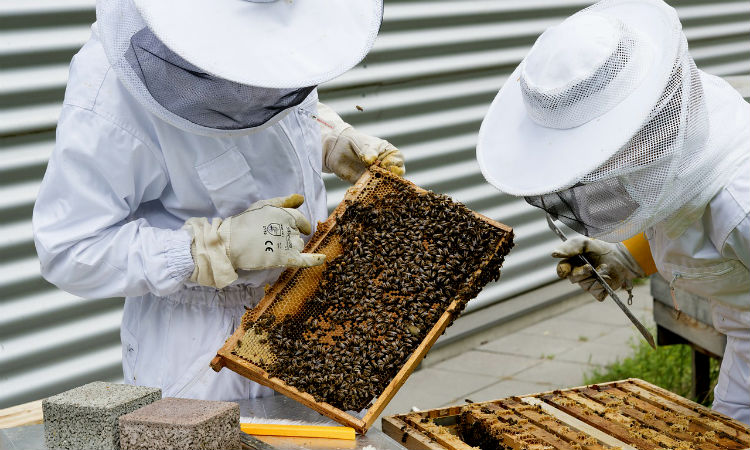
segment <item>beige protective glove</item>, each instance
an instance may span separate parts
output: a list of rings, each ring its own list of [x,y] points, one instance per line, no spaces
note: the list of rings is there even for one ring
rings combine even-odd
[[[606,290],[596,278],[589,266],[575,256],[583,254],[591,262],[613,290],[623,288],[629,291],[632,290],[632,279],[645,276],[644,272],[622,243],[615,244],[580,236],[576,236],[564,242],[553,251],[552,256],[556,258],[565,258],[557,264],[557,273],[560,278],[567,278],[573,283],[578,283],[582,289],[588,292],[601,302],[607,295]]]
[[[371,136],[360,132],[344,121],[330,108],[322,103],[318,103],[318,122],[320,123],[323,149],[323,170],[329,173],[335,173],[338,177],[351,183],[355,183],[368,167],[378,160],[381,167],[401,177],[405,172],[404,159],[402,153],[386,140]]]
[[[246,270],[258,270],[279,267],[308,267],[322,264],[325,260],[325,254],[301,253],[304,247],[304,243],[299,233],[310,234],[312,228],[310,223],[297,209],[304,201],[304,197],[298,194],[293,194],[287,197],[279,197],[254,203],[244,212],[226,219],[214,218],[210,224],[206,218],[192,218],[187,221],[183,228],[191,232],[194,238],[191,247],[195,268],[189,280],[199,284],[222,289],[238,278],[237,269]]]

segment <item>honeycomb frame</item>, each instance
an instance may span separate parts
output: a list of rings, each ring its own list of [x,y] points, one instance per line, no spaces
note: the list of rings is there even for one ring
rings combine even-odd
[[[217,371],[225,367],[297,401],[346,426],[350,426],[361,433],[365,433],[423,358],[434,343],[454,319],[463,299],[459,297],[453,300],[388,385],[374,401],[363,416],[342,410],[327,403],[316,401],[311,394],[301,391],[278,378],[272,377],[260,366],[260,360],[257,364],[235,353],[239,345],[257,320],[269,312],[278,318],[295,313],[316,290],[321,280],[325,265],[303,269],[293,268],[286,270],[266,292],[265,296],[253,310],[247,312],[243,318],[243,322],[217,353],[210,366]],[[346,192],[345,197],[325,222],[319,223],[317,229],[305,247],[305,252],[324,253],[329,261],[342,252],[335,233],[336,220],[352,202],[366,202],[383,187],[390,188],[382,183],[384,179],[391,185],[420,194],[427,191],[406,180],[374,165]],[[510,227],[472,211],[477,218],[505,233],[498,241],[496,248],[483,259],[480,267],[466,284],[475,284],[485,265],[496,253],[512,245],[513,231]],[[293,305],[288,301],[276,301],[290,295],[300,300]]]
[[[750,450],[750,428],[735,420],[645,381],[633,378],[623,380],[489,401],[389,416],[382,419],[383,431],[409,448],[419,450],[477,450],[463,439],[461,427],[470,433],[467,437],[470,442],[478,436],[486,437],[491,447],[493,440],[504,448],[515,450],[525,449],[544,450],[669,450]]]

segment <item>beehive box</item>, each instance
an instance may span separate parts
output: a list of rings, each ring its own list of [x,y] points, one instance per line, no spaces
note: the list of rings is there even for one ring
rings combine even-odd
[[[347,193],[343,201],[310,239],[304,251],[327,254],[327,261],[323,266],[285,271],[257,306],[243,316],[243,323],[227,341],[211,364],[216,371],[226,367],[298,401],[364,434],[436,340],[486,283],[499,277],[499,268],[512,245],[512,229],[471,211],[447,198],[427,191],[378,167],[372,167]]]
[[[552,450],[595,450],[610,449],[633,450],[737,450],[750,448],[750,429],[743,424],[691,401],[639,379],[629,379],[609,383],[529,395],[525,396],[386,417],[382,421],[383,431],[409,448],[431,450],[505,449]]]

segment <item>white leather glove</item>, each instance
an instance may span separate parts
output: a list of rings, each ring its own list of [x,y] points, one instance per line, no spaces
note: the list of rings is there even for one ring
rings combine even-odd
[[[378,161],[381,167],[401,176],[405,173],[404,160],[402,153],[386,140],[371,136],[360,132],[344,121],[330,108],[322,103],[318,103],[318,120],[321,126],[321,131],[323,150],[323,170],[330,173],[334,173],[340,178],[352,183],[356,182],[369,166]]]
[[[243,212],[225,219],[215,218],[210,224],[206,218],[190,218],[182,227],[192,233],[193,237],[191,252],[196,266],[189,280],[202,285],[221,289],[239,278],[235,270],[258,270],[279,267],[308,267],[322,264],[325,260],[325,254],[301,253],[304,247],[304,243],[299,233],[310,234],[312,228],[310,223],[297,209],[304,201],[304,197],[298,194],[294,194],[287,197],[280,197],[256,202]]]
[[[557,264],[557,273],[560,278],[567,278],[573,283],[577,283],[598,300],[602,301],[607,295],[606,290],[596,278],[589,266],[575,256],[583,254],[591,262],[613,290],[623,288],[629,291],[632,290],[632,279],[645,276],[642,269],[632,257],[623,244],[619,243],[615,244],[580,236],[576,236],[559,245],[551,255],[556,258],[565,258]]]

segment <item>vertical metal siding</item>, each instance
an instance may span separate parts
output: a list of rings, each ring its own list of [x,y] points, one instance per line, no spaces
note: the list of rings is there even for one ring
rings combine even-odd
[[[386,1],[385,20],[375,48],[360,66],[320,89],[321,97],[347,120],[364,131],[387,138],[405,151],[409,178],[424,187],[448,194],[474,209],[515,227],[517,244],[505,266],[502,282],[486,288],[468,309],[475,309],[550,282],[554,279],[553,261],[547,256],[556,239],[548,232],[540,213],[518,200],[499,194],[484,182],[474,158],[476,136],[482,117],[500,86],[541,32],[592,1],[556,0],[457,0]],[[84,300],[60,291],[41,279],[33,245],[30,218],[36,193],[54,140],[54,130],[65,86],[70,58],[88,37],[94,16],[94,0],[5,0],[0,3],[0,408],[35,399],[96,379],[121,378],[119,333],[122,299]],[[697,63],[703,69],[719,75],[750,74],[750,1],[683,0],[675,2]],[[337,204],[347,185],[328,175],[329,207]]]

